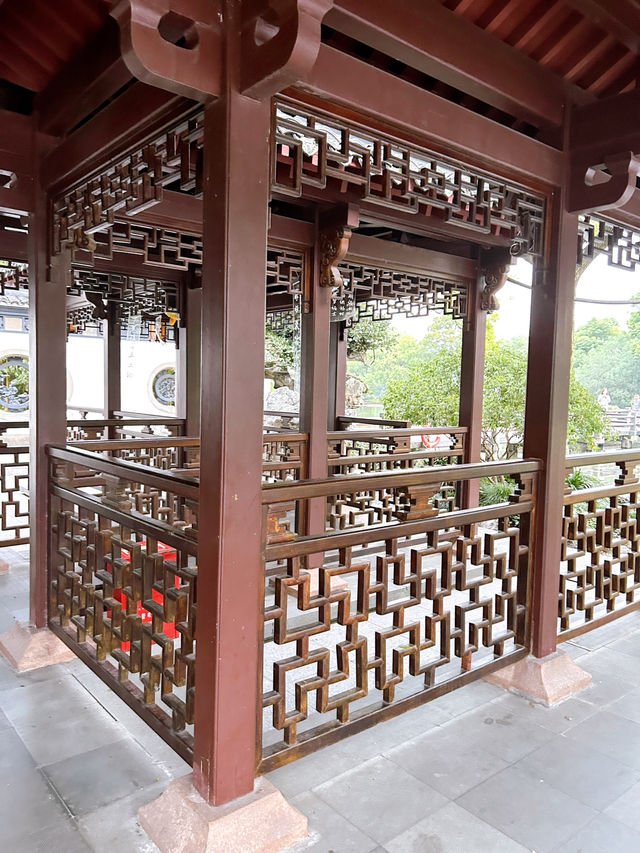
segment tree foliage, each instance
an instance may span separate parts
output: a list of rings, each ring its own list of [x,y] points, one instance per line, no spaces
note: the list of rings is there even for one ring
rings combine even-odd
[[[374,320],[367,318],[363,318],[348,329],[347,348],[348,358],[360,361],[364,363],[373,362],[376,358],[379,352],[393,348],[399,336],[393,329],[390,321]]]
[[[523,440],[527,368],[527,351],[521,340],[505,341],[497,338],[489,324],[486,349],[482,444],[485,458],[493,460],[517,457]],[[438,353],[398,375],[391,375],[383,399],[385,416],[398,419],[410,419],[414,424],[457,425],[460,387],[460,346],[449,342]],[[572,374],[570,396],[569,443],[572,448],[582,443],[595,448],[595,438],[605,427],[601,410],[588,390]]]
[[[640,393],[640,312],[634,312],[630,317],[627,330],[621,328],[616,320],[612,318],[593,319],[574,332],[574,351],[573,364],[577,379],[596,397],[605,386],[609,392],[612,406],[626,408],[631,404],[634,394]]]

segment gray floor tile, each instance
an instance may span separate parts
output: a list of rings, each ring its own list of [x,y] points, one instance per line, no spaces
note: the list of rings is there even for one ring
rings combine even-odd
[[[487,709],[499,710],[501,716],[512,715],[516,718],[520,718],[541,727],[558,734],[563,733],[578,723],[597,712],[597,708],[592,704],[576,697],[571,697],[553,707],[549,707],[530,701],[522,696],[511,694],[505,694],[504,696],[495,700]]]
[[[65,827],[70,818],[68,812],[42,776],[36,769],[16,775],[0,777],[0,848],[8,853],[13,850],[18,841],[47,828],[53,828],[49,838],[55,837],[55,829]]]
[[[74,821],[67,817],[63,817],[51,826],[36,831],[12,843],[11,853],[93,853],[93,848],[86,842]]]
[[[533,780],[541,780],[599,811],[603,810],[640,780],[640,772],[605,755],[590,749],[585,749],[582,744],[563,737],[559,737],[522,759],[515,766],[531,774]]]
[[[457,733],[450,731],[450,727],[440,729],[429,735],[412,741],[386,753],[386,757],[449,798],[454,799],[495,773],[508,766],[507,762],[475,745],[472,740],[461,741]]]
[[[608,711],[631,720],[640,724],[640,688],[636,688],[613,702],[606,707]]]
[[[428,815],[447,802],[442,795],[392,762],[382,758],[376,758],[364,763],[354,770],[343,774],[334,780],[315,787],[312,791],[360,829],[378,842],[383,844],[410,827],[421,817]]]
[[[592,685],[581,691],[580,696],[581,700],[603,707],[632,691],[635,687],[635,685],[616,676],[610,673],[592,672],[593,680]],[[589,672],[588,664],[586,660],[581,659],[580,665]]]
[[[640,782],[631,788],[605,809],[606,815],[626,825],[640,833]],[[638,849],[640,849],[640,835],[639,837]]]
[[[458,804],[523,845],[541,853],[548,853],[553,847],[565,841],[585,826],[598,813],[546,783],[533,780],[530,775],[516,767],[510,767],[492,777],[458,799]]]
[[[637,853],[640,848],[640,840],[637,833],[633,831],[626,826],[604,815],[600,815],[566,842],[553,850],[553,853]]]
[[[522,719],[508,712],[502,713],[500,708],[491,703],[442,726],[443,730],[455,733],[461,742],[472,743],[476,746],[502,759],[508,763],[512,763],[547,742],[554,737],[553,732],[527,720]]]
[[[169,781],[167,774],[157,765],[152,764],[143,750],[128,738],[40,768],[73,815],[82,815],[155,784]]]
[[[296,761],[270,772],[266,776],[283,794],[287,798],[293,797],[341,774],[354,768],[359,762],[349,753],[345,752],[343,744],[339,743],[320,750]]]
[[[434,706],[452,716],[457,716],[491,701],[501,695],[504,691],[498,687],[482,680],[478,680],[432,701]]]
[[[607,648],[608,648],[615,652],[620,652],[631,656],[640,657],[640,631],[635,631],[611,643]]]
[[[385,849],[390,853],[528,853],[528,849],[454,803],[444,806],[403,833],[385,844]]]
[[[558,645],[558,651],[560,651],[569,654],[572,659],[576,660],[589,653],[589,650],[577,645],[570,641]]]
[[[167,784],[161,783],[145,789],[80,817],[78,821],[78,828],[94,853],[153,853],[157,853],[158,849],[138,823],[137,812],[141,806],[154,800],[165,790]]]
[[[312,840],[310,844],[303,842],[298,846],[307,853],[328,853],[332,851],[343,853],[369,853],[378,845],[374,840],[356,827],[321,799],[311,792],[306,792],[294,798],[290,802],[309,818],[309,829]]]
[[[589,650],[594,650],[600,648],[625,636],[631,631],[637,629],[640,618],[636,612],[625,616],[605,625],[574,638],[573,643]]]
[[[35,761],[19,736],[13,728],[0,730],[0,778],[13,778],[18,775],[31,774],[36,768]]]
[[[616,677],[624,680],[636,686],[640,686],[640,655],[626,654],[619,650],[615,650],[610,646],[606,646],[581,659],[580,666],[593,675],[615,673]]]
[[[629,766],[640,770],[640,724],[634,722],[605,710],[599,712],[568,731],[565,736],[579,744],[586,750],[594,750]]]

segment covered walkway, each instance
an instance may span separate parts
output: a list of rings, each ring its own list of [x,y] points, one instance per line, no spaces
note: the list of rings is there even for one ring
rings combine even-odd
[[[539,707],[479,680],[394,719],[270,773],[268,778],[309,818],[311,837],[294,849],[318,853],[592,853],[636,853],[640,846],[640,613],[636,612],[563,645],[594,678],[593,686],[553,708]],[[134,853],[152,853],[157,849],[137,824],[136,809],[160,795],[170,780],[188,774],[191,769],[79,660],[17,675],[0,659],[0,761],[3,771],[0,799],[4,849],[17,853]],[[4,602],[0,627],[6,629],[15,614],[28,603],[26,548],[10,549],[11,571],[0,578]]]

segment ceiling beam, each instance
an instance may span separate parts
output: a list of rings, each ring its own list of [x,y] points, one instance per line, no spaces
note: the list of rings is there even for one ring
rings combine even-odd
[[[33,172],[35,135],[34,130],[34,121],[30,118],[10,111],[0,110],[0,213],[10,211],[25,214],[32,212],[34,208],[34,185]]]
[[[560,77],[464,18],[448,10],[436,0],[423,0],[418,4],[410,0],[397,0],[374,4],[369,0],[339,0],[323,21],[343,33],[505,112],[540,127],[558,128],[562,122],[565,85]],[[578,92],[577,99],[585,97]]]
[[[38,116],[38,126],[41,131],[58,136],[65,136],[133,79],[121,56],[119,41],[119,30],[114,20],[109,18],[103,30],[71,61],[62,70],[36,98],[34,106]]]
[[[308,102],[321,107],[318,97],[338,106],[337,113],[357,121],[362,121],[361,113],[369,117],[367,123],[391,134],[401,133],[404,138],[472,164],[535,188],[545,189],[562,183],[562,155],[560,151],[492,121],[332,48],[323,45],[310,79],[289,93],[296,98],[301,90],[311,95]]]
[[[640,52],[640,4],[634,0],[567,0],[568,4],[585,16],[594,24],[599,26],[636,54]]]
[[[87,176],[104,164],[112,161],[143,142],[151,135],[158,133],[192,109],[193,103],[182,97],[137,81],[93,118],[74,132],[58,145],[45,160],[42,167],[42,183],[49,191],[55,193],[65,189]]]

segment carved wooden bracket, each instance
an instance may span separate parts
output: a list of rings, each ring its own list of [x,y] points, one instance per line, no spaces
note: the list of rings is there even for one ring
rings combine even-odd
[[[485,281],[485,285],[480,296],[480,309],[490,313],[495,312],[500,306],[496,294],[506,283],[511,263],[511,257],[508,250],[502,249],[496,249],[485,252],[482,268]]]
[[[596,164],[589,162],[590,158],[586,154],[573,155],[573,159],[568,197],[568,208],[570,212],[595,212],[620,207],[626,204],[635,193],[640,166],[640,158],[629,151],[605,157],[603,162]]]
[[[618,486],[638,483],[639,479],[636,470],[640,464],[640,460],[635,460],[633,461],[623,461],[616,463],[620,473],[614,482]]]
[[[334,0],[243,0],[242,52],[243,62],[241,85],[243,92],[257,99],[269,97],[307,77],[316,61],[321,42],[321,21],[334,4]]]
[[[348,251],[352,232],[350,228],[344,226],[340,226],[322,231],[319,237],[320,259],[320,286],[333,288],[342,286],[342,276],[337,265],[344,259]]]
[[[123,59],[133,75],[144,82],[197,100],[219,95],[221,90],[222,16],[219,4],[211,0],[119,0],[111,11],[120,28]]]
[[[152,85],[198,100],[220,96],[222,85],[224,28],[229,17],[227,38],[234,37],[237,31],[224,0],[116,0],[111,13],[120,26],[122,52],[126,65],[136,78]],[[240,90],[253,98],[264,99],[306,78],[314,65],[320,48],[322,19],[333,5],[334,0],[243,0],[240,13]]]

